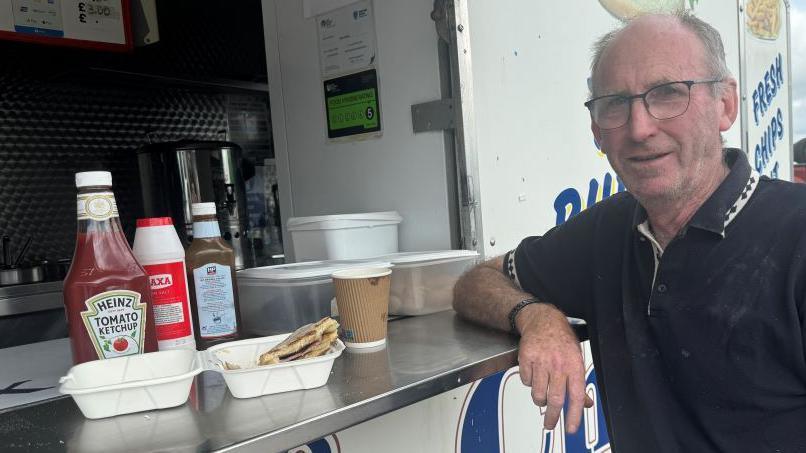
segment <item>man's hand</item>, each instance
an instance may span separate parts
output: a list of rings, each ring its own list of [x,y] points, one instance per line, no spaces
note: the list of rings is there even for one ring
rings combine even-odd
[[[593,407],[593,402],[585,391],[585,371],[579,342],[562,312],[549,304],[534,304],[526,307],[519,313],[516,322],[521,338],[519,345],[519,371],[523,384],[531,387],[531,395],[536,406],[547,407],[544,419],[544,427],[553,430],[559,419],[567,394],[569,403],[566,417],[566,432],[573,433],[579,429],[583,407]]]
[[[544,426],[552,430],[557,424],[567,393],[569,400],[569,406],[566,416],[566,431],[570,433],[576,432],[580,423],[583,406],[592,408],[593,402],[585,393],[585,372],[579,342],[563,313],[551,304],[531,304],[522,309],[515,320],[521,337],[519,351],[519,365],[521,378],[524,384],[532,387],[532,398],[539,407],[548,406],[544,419]],[[461,316],[472,321],[493,327],[505,332],[510,332],[508,316],[511,309],[520,301],[533,296],[516,287],[503,273],[503,256],[482,263],[460,278],[454,289],[454,307]]]

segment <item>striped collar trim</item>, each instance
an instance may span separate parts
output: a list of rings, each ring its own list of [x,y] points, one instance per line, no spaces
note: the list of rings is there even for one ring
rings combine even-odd
[[[760,177],[759,173],[753,170],[750,175],[746,184],[743,190],[731,208],[729,208],[725,215],[724,225],[725,229],[741,211],[744,207],[757,188]],[[723,229],[722,236],[724,237],[725,234]]]

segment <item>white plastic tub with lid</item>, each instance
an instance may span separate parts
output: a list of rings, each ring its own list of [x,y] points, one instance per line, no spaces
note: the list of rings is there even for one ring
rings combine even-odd
[[[391,262],[393,269],[391,281],[389,314],[400,315],[423,315],[451,309],[454,285],[461,275],[475,265],[479,256],[477,252],[465,250],[444,250],[446,251],[406,252],[379,256],[374,259]]]
[[[288,218],[287,227],[290,234],[296,262],[319,260],[338,260],[359,259],[398,252],[398,226],[403,218],[395,211]]]
[[[237,272],[237,277],[241,314],[244,330],[248,333],[261,336],[272,335],[293,330],[298,326],[317,321],[323,317],[331,315],[331,300],[335,295],[331,274],[336,271],[358,267],[390,267],[390,262],[381,261],[337,261],[308,262],[248,269]]]

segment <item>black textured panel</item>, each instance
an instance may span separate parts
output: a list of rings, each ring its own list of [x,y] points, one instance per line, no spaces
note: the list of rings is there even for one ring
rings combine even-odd
[[[0,232],[11,236],[16,249],[29,236],[34,238],[28,257],[39,259],[57,259],[71,257],[75,231],[75,200],[74,173],[79,171],[105,169],[113,172],[113,181],[122,221],[130,237],[134,227],[134,218],[140,210],[139,183],[135,150],[147,141],[147,132],[156,131],[160,139],[171,140],[187,137],[214,139],[219,131],[227,128],[224,95],[173,88],[140,90],[106,86],[96,79],[91,89],[84,85],[32,83],[21,82],[0,92]]]
[[[184,138],[217,139],[219,131],[228,129],[228,96],[238,92],[268,107],[268,95],[262,93],[223,88],[205,88],[200,85],[149,77],[129,76],[93,68],[199,80],[266,81],[266,71],[259,1],[205,1],[203,6],[190,0],[159,0],[158,5],[161,42],[123,54],[0,41],[0,230],[0,234],[9,235],[16,251],[30,235],[34,240],[27,256],[32,261],[72,257],[75,235],[75,199],[74,172],[102,169],[111,170],[122,222],[131,240],[135,218],[141,210],[139,183],[135,150],[147,141],[147,133],[152,132],[158,140],[176,140]],[[260,116],[260,130],[269,130],[268,117]]]

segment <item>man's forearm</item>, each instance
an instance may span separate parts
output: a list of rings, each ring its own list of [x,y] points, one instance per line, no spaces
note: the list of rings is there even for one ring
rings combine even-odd
[[[459,280],[454,288],[454,309],[462,316],[472,321],[496,328],[503,331],[510,331],[508,316],[513,307],[522,300],[533,296],[517,288],[502,272],[503,258],[499,257],[480,264],[466,274]]]

